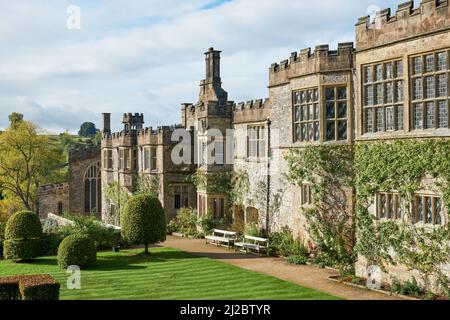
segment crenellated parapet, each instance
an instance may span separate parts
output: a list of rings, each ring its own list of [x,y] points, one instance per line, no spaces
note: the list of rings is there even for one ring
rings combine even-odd
[[[171,137],[174,130],[184,128],[182,125],[173,125],[171,126],[158,126],[157,128],[149,127],[144,128],[133,132],[125,131],[125,130],[118,132],[111,133],[110,135],[104,136],[102,143],[102,147],[130,147],[135,146],[141,144],[150,144],[154,145],[165,144],[171,144]]]
[[[233,105],[233,124],[246,123],[257,122],[264,121],[268,119],[270,115],[271,105],[269,99],[259,99],[257,100],[252,100],[244,102],[237,103]]]
[[[425,35],[450,29],[450,8],[447,0],[422,0],[418,8],[414,8],[414,1],[410,1],[400,4],[397,9],[396,14],[392,16],[390,8],[381,10],[372,22],[369,16],[361,17],[356,24],[356,46],[358,51],[362,51],[372,48],[390,44],[399,41],[417,37],[417,35]]]
[[[59,183],[43,185],[38,187],[37,192],[40,196],[47,195],[51,195],[56,193],[61,194],[68,192],[69,188],[69,183],[65,182],[63,183]]]
[[[94,158],[98,157],[100,153],[100,147],[96,146],[90,146],[88,147],[74,150],[69,153],[69,163],[73,163],[82,160]]]
[[[269,87],[285,84],[289,82],[291,78],[294,78],[321,72],[327,72],[345,70],[351,69],[353,65],[353,60],[354,46],[352,42],[346,43],[339,43],[337,50],[330,50],[328,45],[317,45],[313,53],[310,48],[302,49],[299,53],[295,52],[291,53],[290,58],[271,65],[269,73]]]

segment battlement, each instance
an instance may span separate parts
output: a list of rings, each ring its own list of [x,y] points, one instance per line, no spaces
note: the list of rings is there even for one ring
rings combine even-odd
[[[69,188],[69,183],[65,182],[63,183],[59,183],[43,185],[38,187],[37,191],[39,195],[39,196],[50,195],[55,193],[59,193],[68,192]]]
[[[268,99],[263,100],[262,98],[257,100],[252,100],[244,102],[240,102],[233,105],[233,123],[236,124],[250,122],[266,121],[270,114],[271,105]]]
[[[333,71],[351,69],[353,64],[353,59],[354,47],[353,42],[349,42],[345,43],[339,43],[337,50],[330,50],[328,45],[317,45],[313,53],[310,48],[301,49],[299,53],[295,52],[291,53],[290,58],[271,65],[269,73],[269,86],[273,86],[288,83],[290,78],[294,78],[319,72]]]
[[[233,106],[233,111],[234,113],[251,109],[259,109],[268,106],[268,101],[270,100],[266,98],[265,100],[261,99],[253,100],[251,100],[244,102],[235,103]]]
[[[433,32],[437,32],[450,28],[450,8],[448,4],[448,0],[422,0],[418,8],[414,8],[414,1],[405,2],[399,5],[395,15],[391,15],[391,9],[388,8],[380,11],[372,22],[369,16],[361,17],[356,24],[356,47],[359,52],[368,49],[389,44],[394,42],[416,37],[422,34],[428,34]]]
[[[99,156],[100,152],[100,148],[97,146],[87,146],[89,147],[74,150],[69,153],[69,163],[70,163],[86,159],[94,158]]]
[[[123,123],[144,123],[144,115],[141,113],[124,113],[123,118]]]
[[[139,141],[146,139],[155,143],[168,143],[172,134],[174,130],[184,128],[181,124],[175,124],[177,125],[165,126],[158,126],[157,128],[149,127],[144,128],[133,132],[122,130],[124,131],[116,132],[104,136],[104,143],[107,145],[123,145],[127,138],[134,138],[129,140],[131,144],[135,144]]]

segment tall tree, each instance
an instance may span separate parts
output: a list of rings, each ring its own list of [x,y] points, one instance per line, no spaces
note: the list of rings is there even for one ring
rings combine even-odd
[[[10,126],[13,128],[17,126],[18,124],[22,122],[24,117],[23,114],[15,112],[14,112],[10,114],[9,117]]]
[[[18,122],[12,122],[10,127],[0,135],[0,187],[7,197],[17,197],[22,202],[24,207],[28,210],[35,210],[37,202],[36,190],[40,184],[52,182],[58,179],[61,172],[61,167],[63,163],[63,156],[61,151],[51,147],[48,143],[48,138],[43,135],[38,135],[36,126],[28,121],[22,120]]]
[[[90,122],[84,122],[81,126],[79,131],[78,134],[79,136],[84,137],[91,137],[95,136],[98,131],[94,123]]]

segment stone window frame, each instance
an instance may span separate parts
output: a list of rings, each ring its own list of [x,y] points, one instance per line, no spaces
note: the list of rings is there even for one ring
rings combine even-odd
[[[312,206],[313,204],[313,197],[310,184],[308,183],[302,183],[300,187],[301,191],[301,204],[303,207],[308,206]]]
[[[143,164],[142,168],[144,172],[153,172],[157,171],[157,147],[148,145],[149,146],[143,146],[142,150],[143,154],[142,158]]]
[[[114,168],[113,153],[113,149],[111,148],[106,148],[108,149],[103,149],[103,168],[106,170],[113,170]]]
[[[344,141],[348,140],[349,136],[349,117],[351,102],[349,92],[349,88],[347,83],[343,83],[341,84],[331,84],[322,86],[323,105],[324,123],[324,129],[323,140],[328,142],[333,141]],[[329,123],[334,123],[334,131],[335,131],[333,139],[328,139],[327,135],[328,133],[328,127]],[[339,123],[345,121],[345,138],[339,138]],[[339,117],[339,103],[346,103],[346,112],[345,117]],[[328,103],[334,103],[334,117],[328,118]],[[339,99],[338,92],[339,88],[345,88],[346,94],[345,99]],[[334,98],[330,100],[327,100],[327,90],[332,88],[334,89]]]
[[[119,161],[119,171],[121,172],[134,171],[138,169],[138,162],[137,164],[138,156],[138,151],[136,147],[119,147],[118,149]]]
[[[443,225],[445,222],[445,211],[444,213],[445,208],[443,200],[441,196],[432,193],[420,192],[413,195],[412,217],[414,225],[415,224],[429,225],[436,226]],[[430,206],[430,212],[428,212],[428,204],[432,205]],[[436,208],[440,208],[438,217],[438,209]],[[431,217],[427,214],[430,213]],[[437,205],[440,204],[440,206]],[[431,220],[428,219],[431,218]]]
[[[401,220],[404,215],[402,205],[402,200],[398,192],[378,192],[376,195],[376,215],[379,219],[389,221],[396,221]]]
[[[61,216],[64,214],[64,205],[62,201],[59,201],[57,204],[57,213],[60,217]]]
[[[249,124],[246,128],[247,132],[246,137],[246,157],[248,161],[258,161],[266,159],[267,153],[267,132],[265,124]],[[256,133],[256,135],[252,135],[252,133]],[[254,153],[251,152],[254,151]]]
[[[174,206],[174,210],[178,210],[182,208],[189,208],[190,198],[190,191],[189,184],[173,184]],[[179,200],[180,202],[178,208],[177,205],[177,195],[179,195]]]
[[[95,208],[97,214],[101,212],[101,161],[95,161],[87,167],[84,173],[83,178],[83,205],[85,214],[91,214],[93,209]],[[93,195],[92,186],[92,181],[95,181],[95,187],[96,187],[94,200],[95,200],[96,207],[92,207]],[[86,210],[88,205],[87,200],[87,187],[89,184],[89,212]]]
[[[320,126],[321,121],[320,119],[321,115],[320,106],[320,93],[319,86],[312,86],[314,87],[303,88],[292,92],[292,131],[293,143],[319,143],[322,136]],[[312,100],[309,99],[309,93],[311,93]],[[311,105],[312,109],[309,109]],[[312,128],[312,135],[311,131]]]
[[[410,121],[412,130],[424,130],[449,129],[450,115],[450,48],[443,48],[441,49],[409,56],[410,79],[409,84],[411,94],[410,99],[410,108],[411,112]],[[446,91],[446,95],[440,96],[440,90],[441,88],[439,78],[444,75],[448,79],[445,87]],[[445,53],[446,65],[446,69],[440,69],[440,63],[439,54]],[[433,79],[433,88],[431,96],[428,94],[430,91],[427,84],[429,79]],[[447,115],[442,119],[440,114],[445,114],[441,109],[442,105],[446,106],[446,111]],[[416,99],[416,93],[418,89],[421,95]],[[417,89],[416,82],[420,82],[421,86]],[[421,64],[420,69],[416,64],[416,62]],[[430,61],[429,57],[433,57],[432,64]],[[432,69],[429,68],[431,65]]]
[[[362,82],[361,87],[362,97],[361,101],[362,109],[362,123],[363,135],[367,134],[404,131],[405,81],[405,73],[404,62],[402,58],[395,58],[362,65],[362,72],[361,76]],[[392,99],[388,101],[387,89],[389,84],[392,84]],[[378,100],[376,93],[379,86],[381,89],[381,100]],[[381,65],[381,79],[378,79],[376,70]],[[392,116],[390,124],[387,122],[388,116],[388,112],[391,112]],[[391,77],[388,76],[389,64],[391,67]],[[367,92],[371,92],[370,97],[367,96]],[[381,110],[381,119],[378,119],[380,114],[379,110]],[[403,89],[400,93],[399,87]]]

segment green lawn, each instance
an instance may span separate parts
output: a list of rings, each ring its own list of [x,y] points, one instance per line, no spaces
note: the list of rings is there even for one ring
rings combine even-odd
[[[336,297],[269,276],[246,270],[218,261],[167,248],[153,248],[149,257],[138,255],[143,250],[131,250],[118,253],[108,252],[99,253],[96,266],[81,272],[81,290],[66,290],[67,273],[58,269],[55,257],[47,257],[38,259],[32,263],[15,263],[4,260],[0,261],[0,276],[19,274],[28,274],[47,273],[56,277],[61,283],[61,299],[159,299],[170,300],[183,299],[190,300],[213,299],[307,299],[337,299]]]

